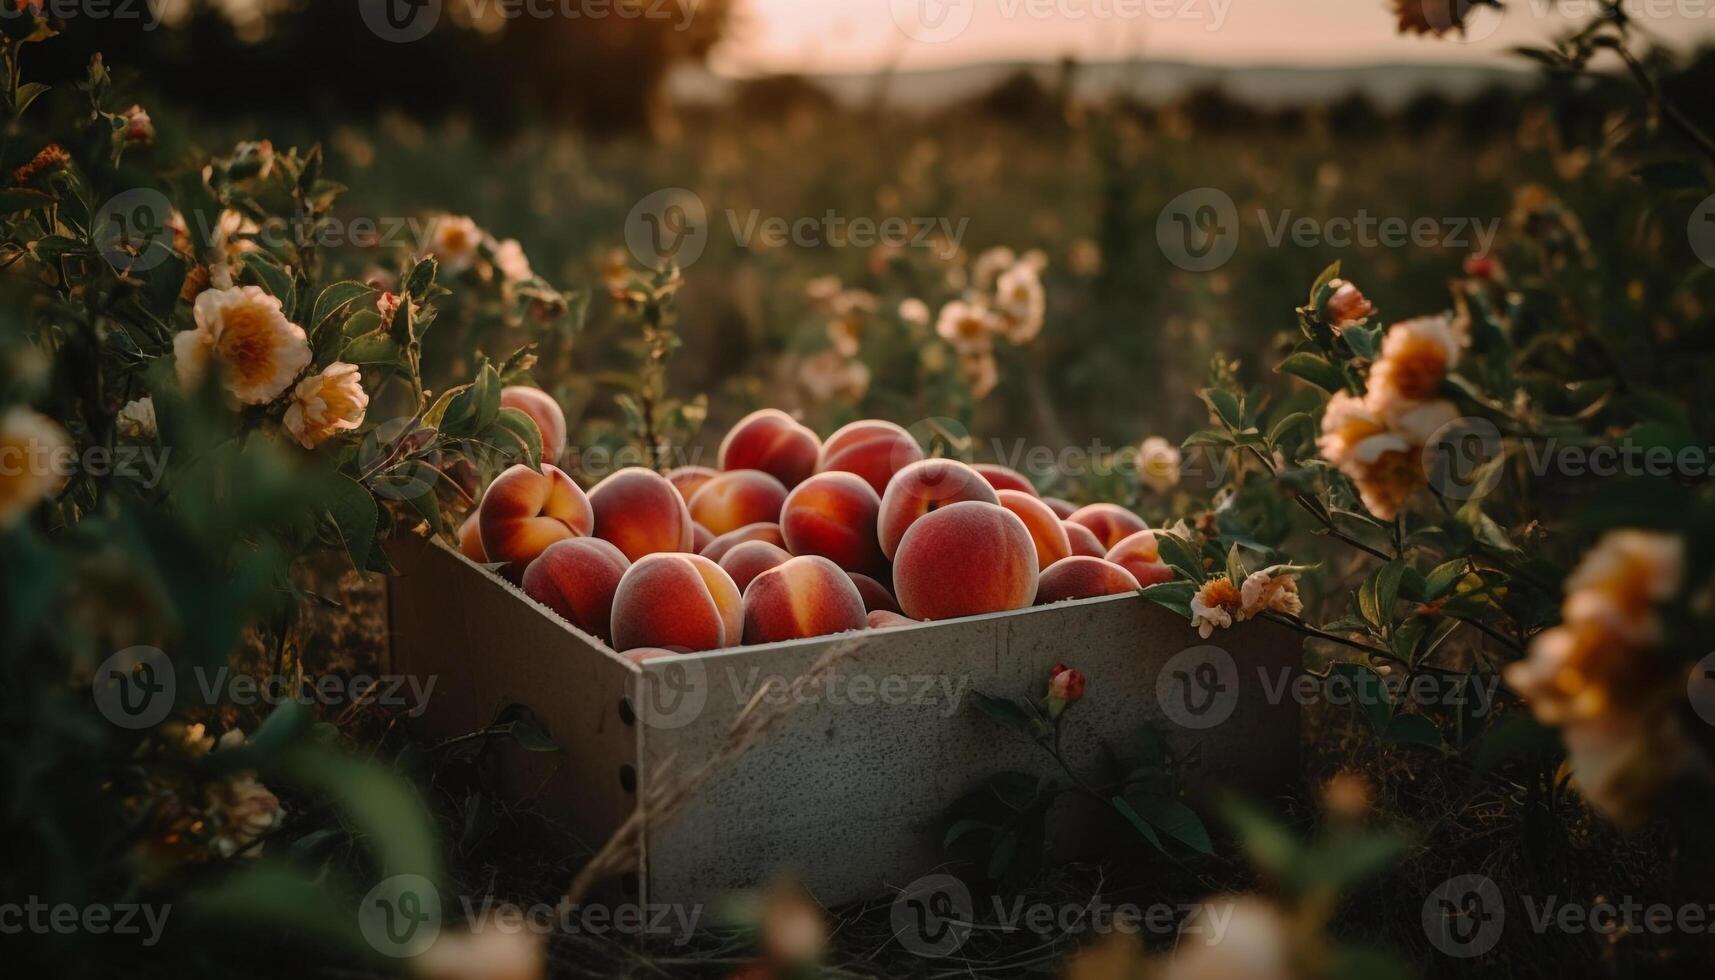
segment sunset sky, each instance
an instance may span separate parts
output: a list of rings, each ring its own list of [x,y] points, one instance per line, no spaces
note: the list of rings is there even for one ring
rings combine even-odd
[[[894,63],[907,69],[1009,59],[1050,60],[1069,53],[1087,61],[1134,57],[1232,64],[1319,64],[1454,60],[1518,63],[1507,51],[1518,44],[1539,44],[1572,22],[1548,0],[1512,0],[1505,15],[1486,9],[1475,14],[1469,41],[1442,41],[1396,36],[1384,0],[740,0],[743,19],[714,62],[719,71],[736,74],[776,71],[823,72],[869,71]],[[1678,46],[1715,39],[1715,0],[1636,0],[1636,12],[1651,36]],[[1590,9],[1595,0],[1562,0],[1561,10]],[[929,27],[918,14],[926,9]]]

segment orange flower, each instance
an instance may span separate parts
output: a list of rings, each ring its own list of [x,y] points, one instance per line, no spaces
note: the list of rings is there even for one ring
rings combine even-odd
[[[1328,284],[1333,290],[1323,309],[1324,319],[1336,335],[1341,334],[1347,327],[1360,326],[1375,312],[1375,307],[1355,285],[1342,279],[1334,279]]]
[[[340,432],[355,430],[363,423],[369,398],[362,386],[360,370],[356,365],[335,361],[318,374],[309,376],[300,381],[293,394],[293,399],[282,420],[284,426],[305,449],[311,449]]]
[[[1197,629],[1201,638],[1207,639],[1216,628],[1229,628],[1243,605],[1240,589],[1224,576],[1217,576],[1204,583],[1190,601],[1191,622]]]
[[[313,359],[305,331],[285,318],[280,301],[254,285],[227,289],[209,289],[197,296],[192,310],[197,328],[177,334],[174,339],[176,367],[180,383],[188,387],[199,383],[211,361],[220,363],[227,391],[242,404],[262,405],[279,396]]]
[[[1416,402],[1431,398],[1450,369],[1456,365],[1461,351],[1461,341],[1451,319],[1445,316],[1432,316],[1403,321],[1390,327],[1383,342],[1380,359],[1373,365],[1369,377],[1369,389],[1382,401],[1402,400]]]
[[[1277,612],[1295,616],[1301,613],[1303,608],[1296,576],[1291,574],[1278,574],[1266,569],[1249,574],[1240,589],[1241,599],[1240,619],[1253,618],[1265,612]]]

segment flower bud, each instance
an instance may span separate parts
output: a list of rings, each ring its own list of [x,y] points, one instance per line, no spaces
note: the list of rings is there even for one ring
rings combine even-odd
[[[1336,335],[1349,327],[1361,325],[1367,318],[1375,313],[1375,307],[1355,285],[1342,279],[1335,279],[1329,282],[1332,292],[1323,309],[1323,318]]]
[[[1085,689],[1086,679],[1082,672],[1061,663],[1053,667],[1050,674],[1047,696],[1048,713],[1051,718],[1058,718],[1069,706],[1082,698]]]
[[[126,122],[125,133],[125,141],[128,146],[143,146],[151,144],[155,138],[155,129],[148,113],[139,104],[135,104],[123,113]]]

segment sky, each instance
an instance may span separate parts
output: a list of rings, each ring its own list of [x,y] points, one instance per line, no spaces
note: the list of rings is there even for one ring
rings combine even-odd
[[[1468,39],[1438,40],[1397,35],[1385,0],[739,0],[741,18],[732,38],[715,53],[714,67],[725,74],[864,72],[895,65],[906,70],[997,60],[1053,60],[1068,54],[1083,60],[1145,58],[1226,64],[1315,65],[1455,60],[1518,65],[1508,49],[1521,44],[1540,45],[1575,21],[1567,12],[1595,10],[1596,0],[1510,0],[1505,14],[1484,8],[1474,12]],[[1678,47],[1715,40],[1715,0],[1630,0],[1628,7],[1650,37]]]

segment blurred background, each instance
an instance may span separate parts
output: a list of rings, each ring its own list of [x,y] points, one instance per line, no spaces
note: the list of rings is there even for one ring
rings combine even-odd
[[[761,403],[796,409],[823,431],[856,416],[958,417],[978,435],[1057,445],[1126,445],[1156,433],[1175,442],[1207,421],[1193,394],[1223,351],[1242,380],[1261,381],[1309,281],[1336,259],[1392,319],[1446,308],[1446,282],[1482,244],[1472,232],[1402,246],[1278,238],[1282,220],[1375,217],[1506,228],[1521,194],[1564,200],[1592,236],[1621,236],[1633,206],[1599,148],[1641,138],[1616,126],[1609,110],[1636,97],[1621,75],[1561,80],[1513,48],[1548,43],[1589,11],[1516,3],[1505,13],[1455,0],[1389,4],[1386,0],[629,0],[383,0],[331,3],[278,0],[156,0],[150,18],[90,22],[42,47],[48,77],[74,77],[98,49],[144,92],[162,134],[155,153],[169,160],[262,134],[281,147],[323,142],[331,172],[377,220],[446,209],[522,246],[539,276],[596,294],[566,374],[541,380],[587,422],[615,411],[591,381],[624,338],[608,335],[601,276],[622,261],[638,203],[664,187],[690,190],[707,210],[708,243],[686,267],[679,325],[687,346],[671,366],[674,392],[710,394],[709,433]],[[1001,246],[1039,266],[1048,306],[1040,334],[973,359],[957,345],[935,343],[936,315],[982,277],[980,256]],[[1682,3],[1637,17],[1669,95],[1715,126],[1715,20]],[[1164,204],[1205,186],[1232,199],[1239,222],[1234,255],[1211,271],[1182,268],[1157,243]],[[821,231],[809,243],[767,243],[746,228],[827,216],[941,229],[903,247],[861,247]],[[1651,291],[1615,282],[1644,316]],[[1418,31],[1401,31],[1398,6],[1419,12]]]

